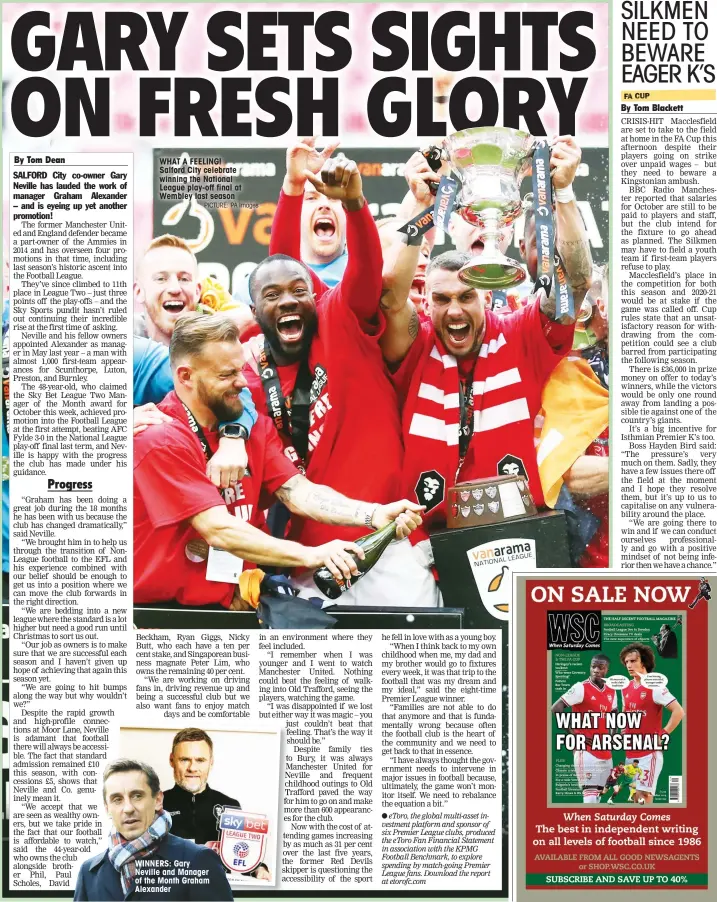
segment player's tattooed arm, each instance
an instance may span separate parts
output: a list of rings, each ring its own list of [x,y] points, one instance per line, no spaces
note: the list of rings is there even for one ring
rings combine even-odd
[[[551,287],[551,294],[548,296],[543,288],[539,289],[540,301],[540,311],[551,320],[553,320],[555,316],[556,308],[555,279],[553,279],[553,283]]]
[[[589,241],[577,203],[573,200],[567,203],[557,203],[556,208],[556,249],[563,263],[566,276],[573,293],[576,315],[592,282],[592,260]],[[554,277],[549,297],[541,293],[540,309],[549,318],[554,319],[556,310],[556,291]],[[573,321],[564,315],[560,321],[566,325]]]
[[[556,206],[556,249],[564,264],[567,278],[572,289],[577,309],[582,302],[592,280],[592,262],[588,237],[577,202],[573,199],[566,201],[557,201]],[[573,136],[565,135],[557,138],[551,145],[551,176],[556,190],[565,190],[573,184],[581,159],[581,150]]]
[[[386,328],[379,339],[379,343],[385,360],[390,367],[397,367],[406,356],[417,337],[420,330],[420,321],[415,305],[407,299],[400,307],[396,308],[382,305],[386,321]]]
[[[585,236],[572,241],[568,241],[560,243],[560,252],[565,268],[567,277],[573,292],[576,304],[581,304],[590,286],[592,278],[592,259],[587,234]]]
[[[304,476],[298,474],[286,482],[275,494],[293,512],[326,524],[348,526],[357,526],[378,529],[395,522],[396,526],[396,538],[403,539],[421,524],[423,507],[405,499],[385,504],[373,504],[360,500],[350,499],[323,485],[314,484]]]
[[[384,313],[401,310],[406,303],[410,303],[409,299],[409,293],[419,260],[420,252],[420,245],[408,245],[402,242],[398,241],[384,251],[384,263],[382,275],[382,288],[380,306]]]
[[[365,525],[367,512],[371,510],[373,506],[365,502],[350,499],[323,485],[317,485],[298,473],[277,490],[276,495],[292,512],[327,524],[353,526]]]
[[[410,320],[408,328],[411,340],[415,340],[418,334],[420,323],[418,312],[416,308],[411,303]]]
[[[580,306],[590,286],[592,279],[593,266],[588,236],[577,203],[573,200],[567,203],[557,203],[556,208],[556,249],[563,262],[567,278],[573,292],[576,308]]]

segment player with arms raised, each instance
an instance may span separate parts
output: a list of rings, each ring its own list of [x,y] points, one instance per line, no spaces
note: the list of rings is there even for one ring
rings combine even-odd
[[[631,679],[630,684],[622,691],[624,712],[641,712],[643,716],[638,727],[625,727],[623,734],[670,735],[684,718],[684,710],[678,701],[665,687],[649,688],[642,684],[643,678],[655,669],[655,657],[651,647],[637,642],[624,647],[620,653],[620,660],[626,668]],[[640,773],[633,782],[635,790],[634,801],[638,804],[650,804],[653,800],[659,776],[663,763],[663,752],[659,750],[646,750],[632,749],[625,752],[630,759],[639,761]],[[667,724],[663,727],[663,708],[671,713]]]
[[[589,679],[576,683],[553,704],[551,710],[553,714],[561,713],[570,706],[572,713],[600,715],[596,727],[575,728],[571,731],[576,735],[585,735],[586,750],[575,749],[574,754],[574,764],[577,780],[582,789],[584,803],[599,803],[601,792],[605,786],[612,768],[612,754],[610,750],[592,749],[592,737],[608,733],[604,715],[617,707],[616,692],[606,685],[605,681],[610,665],[609,658],[603,654],[597,654],[591,659]]]

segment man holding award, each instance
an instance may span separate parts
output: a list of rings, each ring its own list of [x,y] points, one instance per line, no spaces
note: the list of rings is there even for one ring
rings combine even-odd
[[[402,477],[403,493],[426,507],[424,527],[415,531],[410,541],[420,543],[432,529],[446,526],[448,490],[459,482],[510,475],[524,477],[538,506],[543,500],[534,447],[533,421],[540,408],[542,387],[556,365],[572,346],[575,315],[589,285],[591,267],[588,241],[571,188],[581,155],[573,137],[559,137],[551,146],[512,129],[478,128],[462,131],[446,139],[441,153],[459,176],[461,190],[455,179],[442,178],[437,190],[434,224],[444,227],[455,203],[462,217],[481,230],[483,249],[478,257],[452,250],[431,260],[426,273],[426,292],[431,308],[431,322],[420,323],[414,306],[409,303],[385,310],[387,324],[382,343],[385,358],[394,371],[394,382],[403,403],[404,466]],[[505,289],[525,279],[525,269],[500,253],[506,229],[522,212],[518,185],[533,168],[538,262],[534,295],[525,307],[510,315],[497,315],[486,309],[481,289]],[[551,180],[557,206],[557,237],[552,213]],[[561,259],[553,279],[553,245]]]

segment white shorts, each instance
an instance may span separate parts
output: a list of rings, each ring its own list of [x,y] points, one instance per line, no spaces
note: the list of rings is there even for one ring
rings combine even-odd
[[[633,779],[632,786],[635,790],[655,794],[657,783],[663,764],[663,752],[659,751],[655,751],[647,755],[637,758],[640,771]],[[633,759],[626,757],[626,763],[630,763]]]
[[[588,786],[596,786],[603,788],[608,778],[613,766],[612,757],[604,759],[598,758],[588,751],[574,751],[574,765],[578,783],[581,787]]]
[[[442,598],[430,568],[432,561],[428,556],[431,544],[427,541],[412,546],[408,538],[391,543],[373,568],[338,599],[330,604],[375,607],[419,607],[434,608],[442,606]],[[310,572],[306,572],[291,580],[300,588],[302,597],[321,596]]]

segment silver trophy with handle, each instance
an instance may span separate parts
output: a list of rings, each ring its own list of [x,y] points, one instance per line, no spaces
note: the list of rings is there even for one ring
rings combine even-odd
[[[515,221],[523,212],[519,189],[522,179],[529,174],[535,141],[528,133],[514,129],[501,127],[477,127],[456,132],[445,139],[440,150],[441,158],[449,162],[460,184],[455,209],[466,221],[478,227],[484,247],[482,253],[469,261],[459,272],[459,277],[465,284],[482,289],[507,289],[523,281],[527,275],[525,267],[501,253],[498,246],[500,232]]]

